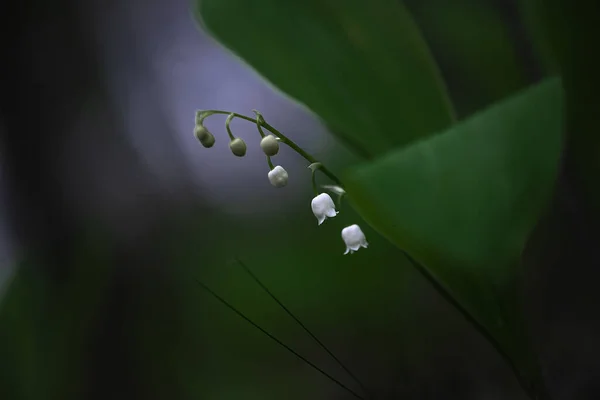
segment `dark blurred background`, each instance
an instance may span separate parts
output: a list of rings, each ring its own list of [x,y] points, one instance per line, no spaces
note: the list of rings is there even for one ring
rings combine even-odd
[[[275,159],[290,172],[290,183],[283,191],[270,186],[254,126],[235,120],[231,127],[248,143],[248,155],[242,159],[231,156],[221,116],[212,116],[207,124],[218,140],[213,149],[202,148],[192,135],[196,109],[220,108],[249,115],[255,107],[268,121],[336,171],[360,161],[329,134],[318,118],[277,91],[201,31],[193,19],[188,1],[148,0],[27,0],[1,3],[3,33],[0,90],[0,399],[348,399],[353,397],[277,345],[204,292],[193,279],[200,278],[262,326],[351,387],[353,382],[233,261],[238,255],[291,310],[381,399],[526,399],[509,369],[494,350],[410,265],[400,252],[362,223],[371,247],[345,257],[340,228],[361,221],[346,203],[339,216],[318,228],[309,206],[312,194],[306,163],[287,148]],[[553,206],[536,234],[536,243],[552,244],[553,251],[533,263],[527,284],[532,330],[542,357],[546,379],[555,399],[595,399],[600,372],[595,280],[598,265],[586,217],[563,174]],[[553,72],[526,38],[535,28],[520,1],[407,1],[431,46],[462,117]],[[473,22],[489,18],[468,55],[444,40],[472,32]],[[476,67],[470,68],[458,61],[467,58],[492,63],[500,73],[491,80]]]

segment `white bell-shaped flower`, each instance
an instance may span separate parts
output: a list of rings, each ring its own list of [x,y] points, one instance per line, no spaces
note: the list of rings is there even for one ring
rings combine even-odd
[[[311,203],[311,207],[314,214],[318,221],[318,225],[323,223],[327,217],[331,218],[336,216],[338,213],[335,209],[335,205],[332,199],[329,195],[330,194],[322,193],[313,198]]]
[[[273,168],[268,174],[268,178],[271,184],[275,187],[280,188],[286,186],[288,181],[288,174],[286,170],[282,167],[278,165]]]
[[[342,238],[346,246],[346,250],[344,254],[352,253],[356,251],[361,247],[366,248],[368,247],[368,243],[364,234],[359,226],[354,224],[343,229],[341,233]]]

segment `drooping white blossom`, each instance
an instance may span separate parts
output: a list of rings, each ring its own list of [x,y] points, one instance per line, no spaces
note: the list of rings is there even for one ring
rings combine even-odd
[[[322,224],[326,218],[330,218],[335,217],[338,213],[335,209],[335,205],[332,199],[329,195],[330,194],[322,193],[313,198],[311,202],[311,207],[314,214],[318,221],[318,225]]]
[[[346,246],[346,250],[344,254],[352,253],[356,251],[361,247],[366,248],[368,247],[368,243],[364,234],[359,226],[354,224],[343,229],[341,233],[342,238]]]
[[[288,174],[286,170],[281,166],[277,165],[268,173],[268,178],[271,184],[275,187],[280,188],[286,186],[288,181]]]

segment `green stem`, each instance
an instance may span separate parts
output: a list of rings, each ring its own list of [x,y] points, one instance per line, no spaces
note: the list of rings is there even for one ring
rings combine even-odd
[[[226,121],[226,130],[229,136],[231,141],[233,141],[235,138],[232,133],[230,128],[230,124],[231,120],[235,117],[235,114],[231,112]]]
[[[257,126],[261,126],[279,138],[281,142],[287,145],[306,160],[312,164],[318,162],[317,159],[312,156],[301,148],[293,141],[266,122],[262,121],[259,125],[256,118],[252,118],[241,114],[220,110],[202,110],[198,113],[204,113],[205,117],[214,114],[232,115],[235,117],[257,124]],[[319,168],[327,177],[338,185],[343,187],[341,181],[328,169],[324,165]],[[201,118],[200,122],[204,119],[205,118]]]
[[[315,174],[316,170],[313,170],[311,176],[312,187],[314,192],[315,196],[318,196],[319,195],[319,191],[316,182],[316,178]]]
[[[251,110],[255,113],[256,117],[256,125],[258,130],[261,137],[262,138],[266,137],[261,127],[262,122],[264,122],[264,119],[260,113],[256,110]]]

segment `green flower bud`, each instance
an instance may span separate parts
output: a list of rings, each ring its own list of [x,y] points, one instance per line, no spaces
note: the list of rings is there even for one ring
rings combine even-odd
[[[247,148],[245,143],[241,138],[236,138],[231,141],[230,140],[229,146],[231,150],[234,155],[239,157],[243,157],[246,153]]]
[[[213,135],[202,125],[196,125],[194,132],[195,137],[199,140],[204,147],[209,148],[213,146],[215,142],[215,139]]]
[[[196,125],[194,129],[194,134],[197,139],[197,140],[202,141],[203,138],[210,134],[210,132],[202,125]]]
[[[215,138],[209,131],[208,134],[203,137],[200,140],[201,144],[206,148],[209,148],[213,146],[215,142]]]
[[[279,145],[278,141],[276,137],[272,135],[268,135],[264,137],[263,137],[260,143],[260,146],[264,153],[269,157],[274,156],[278,153],[279,149]]]

